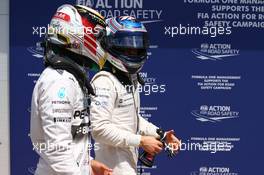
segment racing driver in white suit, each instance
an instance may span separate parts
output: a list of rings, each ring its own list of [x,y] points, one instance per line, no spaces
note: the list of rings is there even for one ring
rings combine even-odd
[[[139,115],[140,105],[140,101],[138,87],[139,83],[143,81],[138,74],[144,63],[147,57],[147,51],[148,45],[147,32],[143,24],[132,17],[125,16],[115,17],[106,20],[107,26],[107,36],[102,43],[103,48],[108,52],[103,70],[99,72],[93,77],[92,82],[96,95],[92,99],[90,111],[91,117],[92,135],[96,142],[99,143],[99,149],[94,151],[96,155],[95,159],[104,163],[112,169],[114,175],[137,175],[138,147],[142,147],[144,150],[152,155],[158,154],[163,149],[163,144],[158,140],[157,127],[144,119]],[[171,130],[167,132],[167,142],[172,143],[176,151],[179,147],[180,143]]]
[[[42,73],[36,84],[33,92],[31,110],[31,121],[30,134],[34,149],[40,156],[35,175],[87,175],[91,174],[96,175],[111,175],[113,171],[103,164],[90,158],[89,149],[93,149],[89,137],[89,94],[93,94],[93,90],[87,77],[86,69],[97,66],[105,53],[100,45],[100,40],[105,32],[105,22],[103,17],[95,11],[89,8],[82,6],[63,5],[57,9],[56,13],[53,17],[50,24],[49,32],[45,39],[43,45],[45,49],[45,64],[46,68]]]

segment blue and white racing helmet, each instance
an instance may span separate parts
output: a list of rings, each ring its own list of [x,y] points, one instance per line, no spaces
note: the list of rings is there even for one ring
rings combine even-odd
[[[127,16],[116,17],[110,18],[106,20],[107,28],[107,35],[105,38],[105,43],[104,45],[107,52],[109,53],[106,59],[115,67],[124,72],[132,74],[139,72],[143,66],[147,58],[147,50],[149,46],[149,42],[146,29],[142,23],[138,21],[133,17]]]

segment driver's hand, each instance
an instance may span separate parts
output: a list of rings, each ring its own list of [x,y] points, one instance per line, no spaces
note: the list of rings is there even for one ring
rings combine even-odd
[[[104,164],[95,160],[93,160],[91,161],[92,175],[112,175],[113,170],[109,168]]]
[[[154,137],[150,136],[141,136],[140,146],[139,144],[140,148],[141,147],[147,152],[152,155],[155,155],[161,152],[163,147],[163,144]]]
[[[174,130],[169,130],[171,131],[166,131],[166,139],[165,141],[167,145],[171,148],[174,153],[177,153],[180,149],[181,145],[181,141],[175,136]]]

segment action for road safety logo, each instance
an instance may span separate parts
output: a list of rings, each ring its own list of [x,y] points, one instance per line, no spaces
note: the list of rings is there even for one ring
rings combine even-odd
[[[224,120],[230,119],[234,119],[239,118],[239,113],[240,112],[231,110],[231,106],[212,106],[202,105],[199,110],[192,110],[191,113],[195,118],[197,120],[201,122],[209,122],[214,123],[221,122]]]

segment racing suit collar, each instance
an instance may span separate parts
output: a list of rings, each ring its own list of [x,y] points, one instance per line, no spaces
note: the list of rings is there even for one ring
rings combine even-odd
[[[84,92],[89,91],[86,93],[93,95],[95,95],[94,91],[87,76],[87,70],[83,67],[76,63],[71,59],[67,57],[62,57],[57,55],[53,55],[51,56],[47,56],[45,59],[45,65],[46,67],[50,66],[55,69],[58,69],[65,70],[72,74],[77,80],[80,86]]]

